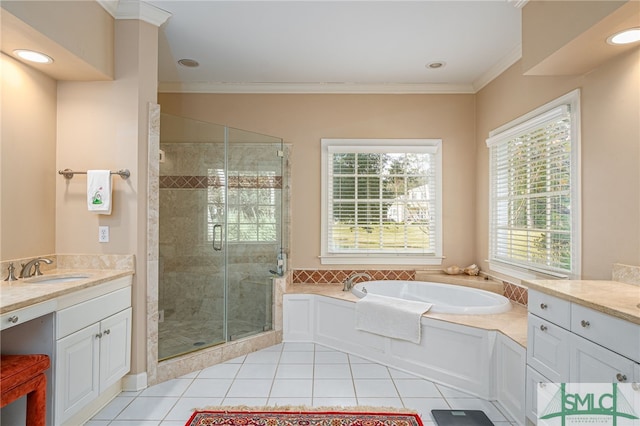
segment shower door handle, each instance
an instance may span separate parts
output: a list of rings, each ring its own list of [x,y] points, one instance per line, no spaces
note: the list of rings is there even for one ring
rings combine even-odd
[[[214,250],[217,251],[221,251],[222,249],[222,226],[219,224],[215,224],[213,228],[213,241],[212,245]],[[216,245],[216,229],[220,229],[219,230],[220,237],[218,241],[218,245]]]

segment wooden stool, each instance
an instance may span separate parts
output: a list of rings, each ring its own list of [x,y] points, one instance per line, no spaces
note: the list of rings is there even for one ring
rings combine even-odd
[[[26,424],[30,426],[45,426],[46,422],[46,377],[44,373],[50,366],[50,360],[47,355],[37,354],[33,355],[2,355],[0,359],[0,376],[1,408],[27,394],[27,409]]]

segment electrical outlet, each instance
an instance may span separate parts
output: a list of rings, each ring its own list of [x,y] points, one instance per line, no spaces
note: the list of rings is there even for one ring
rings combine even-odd
[[[98,241],[102,243],[110,242],[109,241],[109,226],[99,226],[99,236]]]

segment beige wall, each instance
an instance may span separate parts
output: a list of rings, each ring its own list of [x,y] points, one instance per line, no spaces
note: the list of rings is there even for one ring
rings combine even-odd
[[[55,157],[56,143],[55,133],[56,123],[56,81],[2,53],[0,55],[1,101],[0,172],[0,253],[0,259],[11,259],[27,257],[36,254],[52,254],[55,250],[55,191],[56,169]],[[2,280],[7,275],[2,271]]]
[[[115,80],[107,82],[58,82],[57,164],[60,169],[86,170],[91,169],[130,169],[131,177],[126,180],[113,176],[112,215],[96,215],[88,212],[86,202],[86,176],[77,176],[70,180],[58,177],[56,181],[56,253],[78,253],[135,254],[137,266],[133,289],[133,336],[132,373],[146,371],[146,331],[147,189],[148,103],[156,100],[157,76],[157,27],[137,20],[121,20],[115,22],[116,36],[116,59]],[[98,227],[102,225],[110,226],[110,243],[98,243]]]
[[[443,142],[443,205],[444,237],[443,250],[446,265],[455,264],[466,266],[477,261],[474,255],[474,205],[475,158],[474,129],[475,111],[473,95],[223,95],[201,94],[160,94],[158,98],[163,112],[227,125],[234,127],[277,136],[292,145],[291,162],[292,183],[291,208],[291,240],[290,268],[315,268],[334,269],[341,266],[320,264],[320,150],[320,138],[441,138]],[[395,264],[395,269],[404,268]]]
[[[485,141],[489,131],[576,88],[581,88],[582,143],[582,279],[611,279],[612,264],[618,262],[635,265],[640,263],[640,48],[617,58],[584,76],[574,77],[541,77],[523,76],[520,61],[513,66],[477,94],[477,142],[477,206],[475,227],[477,243],[475,252],[483,268],[487,270],[488,242],[488,152]]]

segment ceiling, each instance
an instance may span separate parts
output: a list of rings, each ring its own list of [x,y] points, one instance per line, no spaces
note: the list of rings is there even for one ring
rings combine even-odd
[[[429,1],[284,1],[147,0],[149,4],[169,12],[172,16],[160,27],[159,46],[159,79],[161,92],[288,93],[474,93],[521,57],[521,10],[515,0]],[[177,61],[184,58],[199,61],[199,68],[190,68],[178,65]],[[426,66],[434,61],[445,65],[434,70]]]

